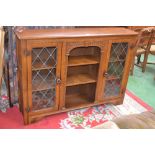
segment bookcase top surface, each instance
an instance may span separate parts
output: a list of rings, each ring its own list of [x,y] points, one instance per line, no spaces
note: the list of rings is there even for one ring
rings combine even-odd
[[[58,28],[60,29],[43,29],[35,30],[33,29],[29,30],[23,29],[25,30],[15,31],[15,33],[19,39],[42,39],[63,38],[61,39],[70,38],[89,37],[98,37],[123,36],[136,36],[137,34],[137,32],[135,32],[132,30],[125,28],[78,28],[66,29],[62,29]]]

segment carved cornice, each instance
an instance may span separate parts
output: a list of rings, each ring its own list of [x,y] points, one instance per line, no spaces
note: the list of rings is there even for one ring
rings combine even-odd
[[[83,42],[70,42],[66,44],[66,55],[69,55],[70,51],[75,48],[79,47],[83,47],[96,46],[100,48],[102,53],[103,51],[103,50],[105,42],[103,41],[85,41]]]

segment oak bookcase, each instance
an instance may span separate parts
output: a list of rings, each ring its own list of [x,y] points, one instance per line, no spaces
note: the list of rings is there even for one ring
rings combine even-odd
[[[123,28],[76,28],[71,29],[62,29],[40,30],[24,30],[16,31],[16,46],[18,66],[19,103],[19,106],[24,118],[24,124],[28,124],[36,121],[46,116],[53,114],[86,107],[99,105],[102,104],[113,104],[115,105],[123,103],[124,96],[130,69],[130,66],[133,54],[135,41],[137,37],[137,33],[131,30]]]

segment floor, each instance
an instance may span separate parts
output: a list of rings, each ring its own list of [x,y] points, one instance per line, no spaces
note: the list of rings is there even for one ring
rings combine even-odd
[[[128,82],[127,89],[132,92],[137,96],[143,100],[145,102],[154,108],[155,108],[155,82],[154,78],[155,74],[155,65],[151,64],[147,64],[146,70],[143,74],[140,68],[136,66],[134,68],[134,72],[133,76],[130,76]],[[151,56],[153,55],[149,56],[149,61],[155,62],[155,56]]]

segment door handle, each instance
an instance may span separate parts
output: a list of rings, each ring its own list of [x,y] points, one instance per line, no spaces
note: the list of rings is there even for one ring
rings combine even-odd
[[[109,75],[107,72],[104,72],[103,76],[107,78]]]
[[[57,84],[61,84],[61,79],[59,78],[57,78],[56,81]]]

